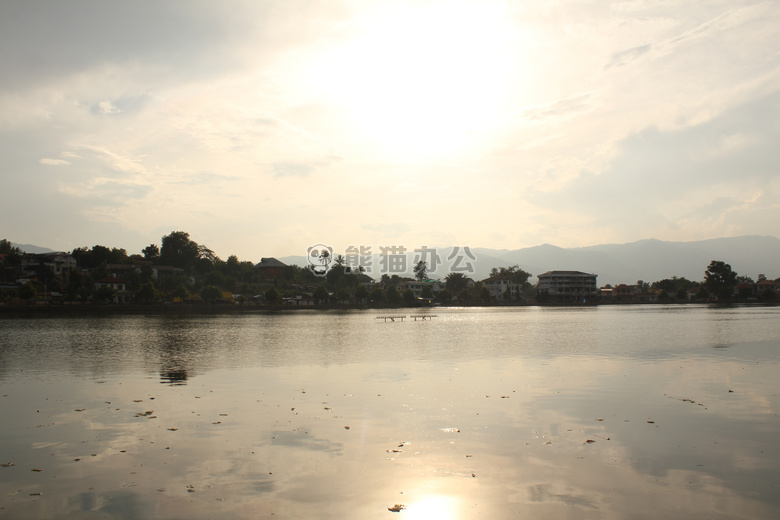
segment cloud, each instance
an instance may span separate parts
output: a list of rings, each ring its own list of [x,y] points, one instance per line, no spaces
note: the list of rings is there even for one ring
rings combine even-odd
[[[651,48],[651,44],[646,44],[613,54],[611,60],[606,66],[607,69],[618,66],[622,66],[631,61],[633,61],[643,56],[649,52]]]
[[[71,164],[70,162],[62,159],[41,158],[39,161],[42,164],[54,166],[63,165],[67,165]]]
[[[103,114],[117,114],[122,112],[118,107],[108,100],[104,100],[97,103],[93,110],[98,113]]]

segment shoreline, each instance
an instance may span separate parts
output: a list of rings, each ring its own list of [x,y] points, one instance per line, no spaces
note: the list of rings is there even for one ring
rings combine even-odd
[[[156,304],[150,305],[128,304],[117,305],[75,304],[5,305],[0,305],[0,319],[5,318],[79,316],[151,315],[155,316],[241,314],[261,314],[296,311],[317,311],[374,310],[378,311],[413,308],[434,311],[438,309],[480,307],[498,308],[503,307],[579,307],[653,305],[672,305],[676,306],[699,305],[708,305],[716,307],[736,306],[755,307],[769,307],[778,306],[777,302],[760,303],[756,302],[715,303],[709,302],[659,302],[625,303],[602,302],[598,303],[559,303],[499,305],[467,304],[444,306],[428,306],[412,307],[404,305],[322,305],[300,306],[277,305],[189,304]]]

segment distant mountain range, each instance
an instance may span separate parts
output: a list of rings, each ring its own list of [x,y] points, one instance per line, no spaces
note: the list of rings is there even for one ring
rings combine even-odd
[[[12,246],[17,248],[26,253],[35,254],[50,253],[55,251],[47,248],[33,245],[29,244],[18,244],[12,242]]]
[[[729,264],[739,274],[757,278],[758,274],[764,274],[770,279],[780,278],[780,239],[770,236],[741,236],[689,242],[672,242],[650,239],[624,244],[608,244],[577,248],[563,248],[548,244],[515,250],[479,248],[472,248],[474,273],[468,275],[477,280],[487,278],[492,267],[508,267],[516,264],[525,271],[531,273],[533,283],[537,275],[554,270],[571,270],[598,274],[598,286],[623,283],[635,284],[639,279],[649,283],[674,276],[686,278],[693,281],[701,281],[711,260],[720,260]],[[442,278],[450,271],[447,259],[452,253],[453,248],[437,248],[437,253],[444,262],[431,277]],[[308,261],[303,255],[278,258],[284,263],[306,266]],[[379,278],[382,274],[378,255],[372,255],[373,266],[372,277]],[[408,268],[407,275],[411,276],[413,253],[408,253]]]
[[[707,267],[712,260],[721,260],[729,264],[739,274],[757,278],[758,274],[764,274],[770,279],[780,278],[780,239],[770,236],[741,236],[689,242],[672,242],[650,239],[624,244],[608,244],[577,248],[563,248],[548,244],[515,250],[478,248],[470,249],[475,261],[463,256],[463,265],[470,261],[475,272],[466,274],[476,280],[487,278],[492,268],[517,265],[531,274],[533,283],[537,275],[554,270],[572,270],[598,274],[598,286],[623,283],[634,285],[639,279],[649,283],[674,276],[696,281],[702,280]],[[435,249],[443,263],[430,275],[434,278],[442,278],[450,272],[454,247]],[[52,252],[52,249],[26,244],[12,244],[25,252],[34,253]],[[287,256],[277,258],[287,264],[307,266],[306,256]],[[383,273],[378,255],[373,255],[371,276],[377,280]],[[411,277],[414,251],[407,253],[407,273],[398,273]]]

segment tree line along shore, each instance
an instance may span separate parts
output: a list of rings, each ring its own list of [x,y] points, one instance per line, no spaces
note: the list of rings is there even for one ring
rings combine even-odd
[[[85,307],[103,307],[102,312],[148,313],[187,312],[228,312],[228,306],[242,312],[252,309],[397,307],[443,305],[549,305],[572,304],[715,302],[724,303],[774,303],[778,301],[778,280],[767,280],[762,274],[755,280],[734,272],[729,264],[716,259],[703,268],[703,280],[695,281],[676,276],[650,283],[607,285],[589,288],[568,295],[547,290],[528,282],[532,275],[516,266],[492,268],[489,278],[474,281],[462,272],[451,272],[439,280],[428,279],[426,262],[421,261],[413,266],[414,277],[384,274],[376,280],[349,266],[341,255],[334,257],[324,276],[318,276],[312,269],[265,259],[258,264],[239,260],[235,254],[223,260],[207,247],[196,243],[184,231],[174,231],[162,237],[160,247],[152,243],[137,254],[128,254],[126,250],[98,245],[78,248],[66,253],[26,254],[6,239],[0,240],[0,307],[34,314],[30,307],[58,307],[69,313],[85,312]]]

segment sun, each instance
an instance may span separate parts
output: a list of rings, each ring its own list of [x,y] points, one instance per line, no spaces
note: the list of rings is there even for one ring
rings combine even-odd
[[[504,5],[485,2],[399,3],[367,13],[349,23],[348,36],[318,53],[310,69],[310,80],[325,101],[343,116],[344,124],[351,137],[379,151],[397,156],[436,156],[463,149],[497,128],[503,116],[502,103],[518,70],[518,63],[513,59],[515,34]]]

